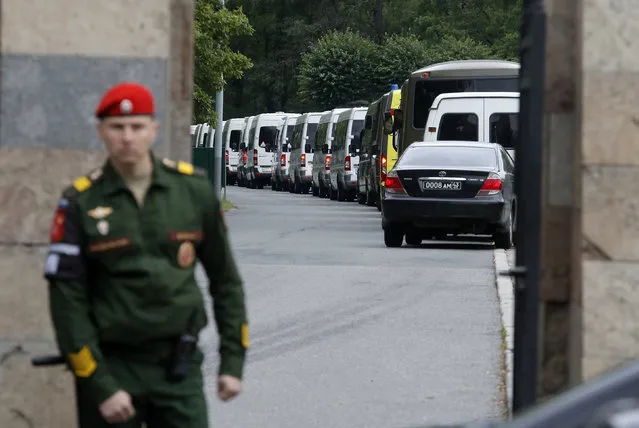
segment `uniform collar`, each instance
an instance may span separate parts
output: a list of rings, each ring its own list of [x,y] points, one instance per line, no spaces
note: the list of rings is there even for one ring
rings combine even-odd
[[[108,158],[103,167],[102,179],[104,192],[106,194],[113,194],[122,191],[128,191],[128,188],[124,180],[115,169]],[[154,187],[167,188],[169,187],[169,180],[160,160],[151,151],[151,157],[153,165],[150,188]]]

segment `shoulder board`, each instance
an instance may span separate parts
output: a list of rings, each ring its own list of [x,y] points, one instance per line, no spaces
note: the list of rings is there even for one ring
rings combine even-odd
[[[206,176],[206,171],[203,169],[194,166],[193,164],[182,161],[175,161],[170,159],[164,158],[162,161],[163,165],[169,169],[176,171],[181,174],[186,175]]]
[[[69,197],[83,192],[90,188],[94,182],[102,176],[102,168],[98,168],[88,174],[79,177],[75,179],[70,187],[65,191],[65,195]]]

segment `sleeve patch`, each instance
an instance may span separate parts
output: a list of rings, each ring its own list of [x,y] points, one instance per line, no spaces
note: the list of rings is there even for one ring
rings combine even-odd
[[[75,353],[70,353],[69,358],[71,366],[76,376],[83,378],[87,378],[93,374],[97,368],[97,363],[89,347],[85,345],[79,352]]]
[[[241,327],[241,341],[244,348],[247,349],[249,348],[249,330],[248,325],[247,323],[243,323]]]
[[[50,242],[58,242],[62,241],[64,237],[65,227],[65,216],[62,207],[58,207],[55,214],[53,218],[52,224],[50,232]]]
[[[45,275],[54,275],[58,273],[60,258],[59,254],[54,253],[50,253],[47,258],[45,264]]]
[[[73,186],[78,192],[82,192],[91,187],[92,184],[89,178],[88,178],[84,176],[78,178],[73,182]]]

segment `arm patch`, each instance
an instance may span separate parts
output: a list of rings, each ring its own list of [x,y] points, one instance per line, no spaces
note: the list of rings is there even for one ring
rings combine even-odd
[[[77,281],[84,281],[86,276],[86,263],[83,252],[83,242],[84,238],[77,205],[75,199],[69,198],[62,198],[59,203],[54,216],[50,234],[50,242],[43,276],[48,280]]]

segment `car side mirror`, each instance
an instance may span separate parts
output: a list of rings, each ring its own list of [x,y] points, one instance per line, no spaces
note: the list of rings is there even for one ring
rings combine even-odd
[[[310,153],[312,149],[311,150],[311,145],[310,143],[306,143],[305,146],[305,153]]]

